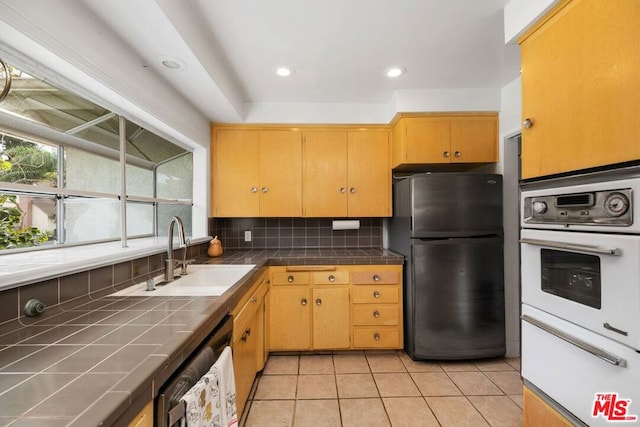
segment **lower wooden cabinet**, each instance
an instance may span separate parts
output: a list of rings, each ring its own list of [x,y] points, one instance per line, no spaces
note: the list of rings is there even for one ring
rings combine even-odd
[[[570,427],[574,425],[565,418],[553,408],[549,405],[540,397],[527,387],[524,387],[524,400],[523,423],[524,427],[536,427],[540,426],[551,427]]]
[[[232,311],[234,322],[232,344],[238,415],[240,418],[257,372],[262,370],[266,361],[265,342],[266,335],[265,326],[265,300],[269,291],[269,280],[266,268],[265,271],[255,283],[246,295]]]
[[[149,401],[145,406],[133,419],[126,427],[154,427],[154,422],[153,407],[154,409],[153,401]]]
[[[399,349],[403,347],[402,310],[402,265],[377,266],[361,265],[357,266],[285,266],[271,267],[271,290],[269,310],[269,349],[273,351],[288,351],[355,349]]]

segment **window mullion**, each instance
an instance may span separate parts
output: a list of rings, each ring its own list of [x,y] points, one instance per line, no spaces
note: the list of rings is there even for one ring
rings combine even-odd
[[[126,190],[126,127],[126,119],[122,116],[118,116],[119,122],[119,134],[120,156],[120,178],[121,189],[120,193],[121,229],[121,239],[123,248],[127,248],[127,224],[126,205],[127,201]]]
[[[65,237],[66,237],[64,225],[65,219],[63,196],[61,195],[57,195],[56,208],[56,237],[55,242],[59,244],[64,244],[66,240]],[[56,179],[57,181],[56,185],[58,189],[64,189],[64,174],[65,170],[64,153],[64,147],[58,144],[57,149],[57,175]]]

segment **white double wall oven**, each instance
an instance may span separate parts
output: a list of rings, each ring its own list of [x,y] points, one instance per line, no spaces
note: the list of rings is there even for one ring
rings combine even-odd
[[[522,374],[526,384],[543,393],[574,423],[595,426],[623,423],[640,424],[640,168],[631,167],[523,184],[521,196],[522,330]]]

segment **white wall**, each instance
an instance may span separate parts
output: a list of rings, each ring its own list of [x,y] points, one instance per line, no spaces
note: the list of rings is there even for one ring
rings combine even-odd
[[[512,42],[530,26],[536,20],[559,2],[559,0],[512,0],[504,7],[504,25],[505,43]]]
[[[504,249],[505,309],[506,337],[507,357],[518,357],[520,350],[520,330],[519,326],[520,306],[520,292],[519,245],[519,221],[518,208],[519,204],[518,189],[518,169],[517,146],[511,146],[505,151],[505,144],[516,144],[507,138],[520,132],[521,112],[521,79],[517,78],[503,88],[501,92],[500,129],[499,149],[501,161],[498,166],[499,172],[504,175],[504,203],[503,207]]]

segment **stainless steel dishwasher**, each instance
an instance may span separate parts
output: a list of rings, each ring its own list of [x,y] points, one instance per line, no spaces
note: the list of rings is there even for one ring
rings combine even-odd
[[[200,347],[193,353],[192,357],[185,361],[172,377],[160,388],[155,407],[155,422],[157,427],[169,427],[178,423],[185,415],[185,406],[181,399],[211,367],[216,361],[224,349],[231,342],[233,322],[231,316],[226,316],[213,331]]]

